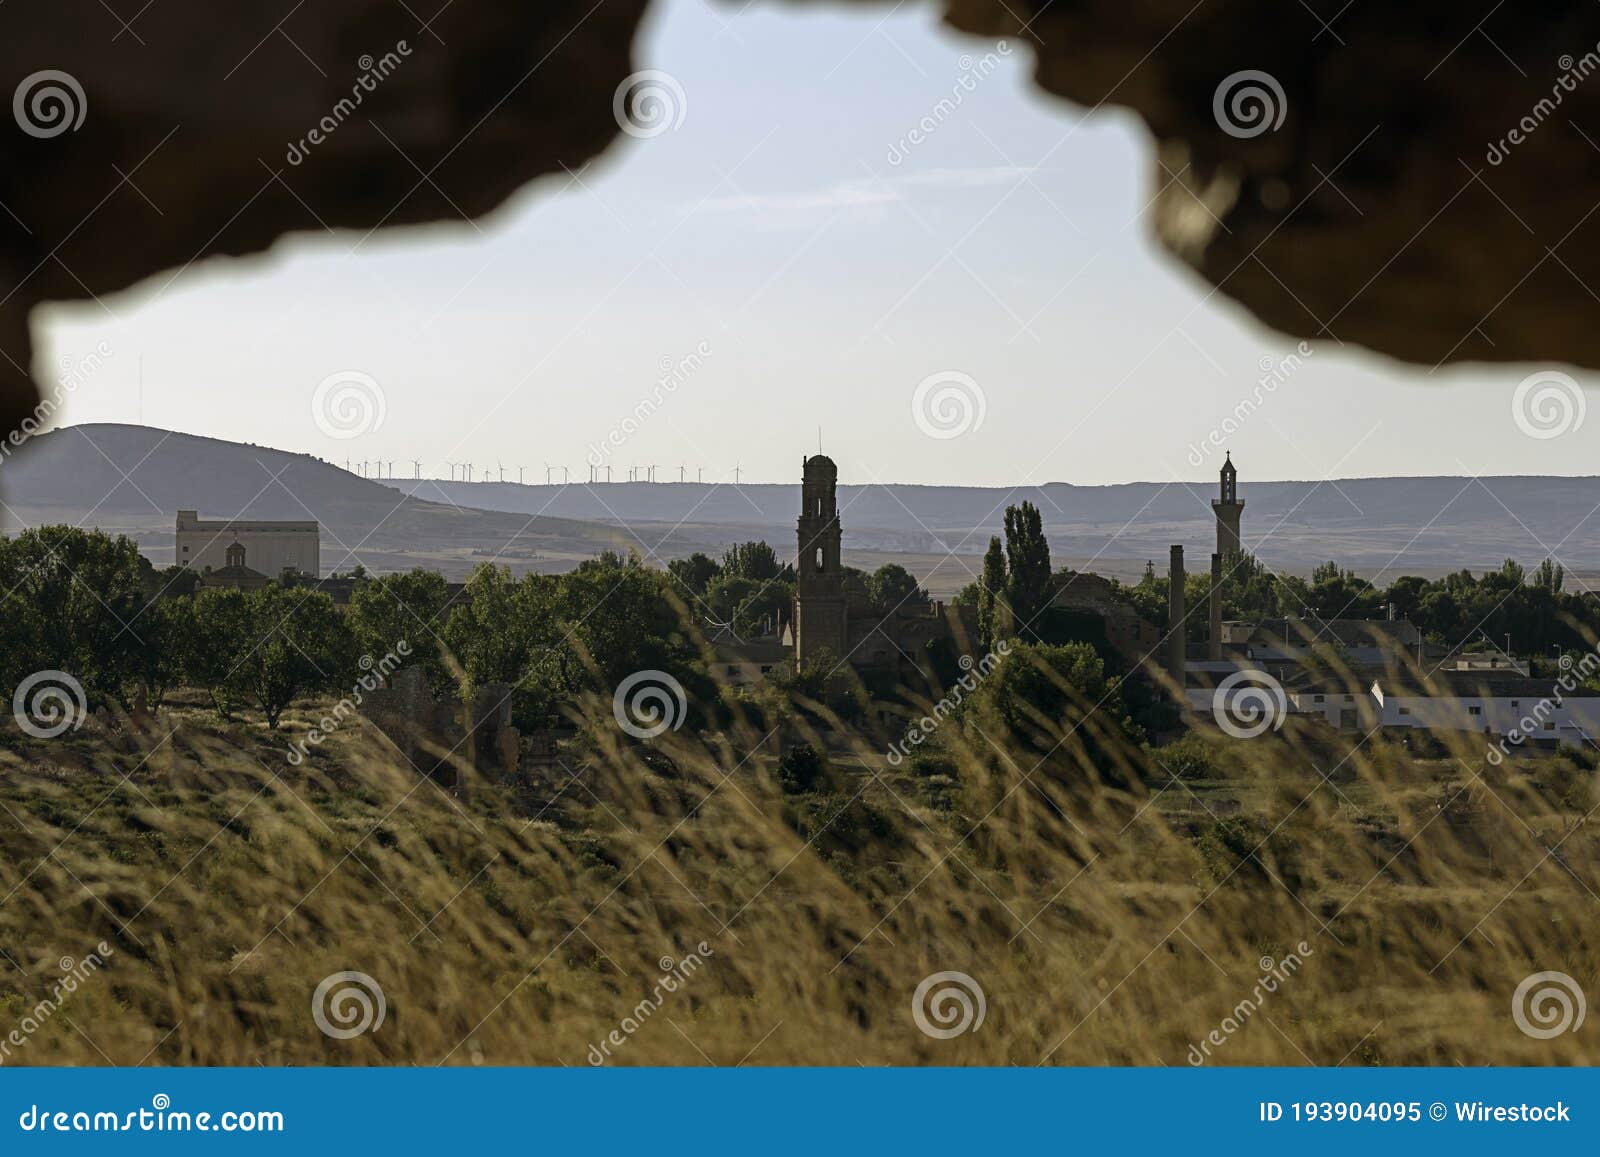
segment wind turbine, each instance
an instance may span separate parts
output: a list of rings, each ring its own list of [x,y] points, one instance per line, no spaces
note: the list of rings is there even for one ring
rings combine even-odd
[[[504,463],[497,459],[498,479],[499,483],[504,483],[505,479],[505,470],[503,464]]]
[[[421,479],[421,469],[422,461],[413,459],[412,463],[414,467],[414,479]]]
[[[734,469],[735,477],[735,485],[739,485],[741,469],[740,465],[737,462]]]
[[[517,467],[518,473],[518,483],[519,485],[523,484],[524,467],[520,465]]]
[[[564,465],[560,467],[563,471],[563,484],[565,485],[569,484],[570,478],[570,472],[567,466]]]

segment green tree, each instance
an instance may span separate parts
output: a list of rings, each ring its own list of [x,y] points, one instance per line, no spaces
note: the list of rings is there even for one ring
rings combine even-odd
[[[1007,597],[1017,634],[1030,634],[1034,622],[1047,603],[1051,577],[1050,549],[1042,530],[1042,520],[1036,507],[1025,501],[1019,506],[1007,506],[1004,518],[1005,547],[1008,577]]]
[[[466,692],[485,685],[499,683],[515,687],[513,710],[520,724],[541,725],[548,715],[555,696],[570,683],[577,664],[557,633],[560,579],[555,576],[527,575],[518,583],[505,567],[486,563],[477,568],[468,579],[464,596],[449,620],[443,637],[466,674]],[[602,575],[615,572],[593,567],[589,573]]]
[[[724,573],[717,576],[707,587],[704,598],[705,608],[720,623],[729,624],[736,633],[742,636],[759,634],[769,622],[775,630],[788,616],[793,594],[792,585],[774,580],[760,582],[737,575]]]
[[[167,692],[181,683],[183,676],[183,651],[190,622],[191,596],[158,598],[146,607],[138,622],[141,645],[138,649],[136,664],[137,679],[145,690],[148,707],[161,706]]]
[[[234,678],[239,662],[251,643],[251,613],[245,591],[233,588],[207,588],[178,604],[179,624],[176,630],[180,666],[185,682],[209,694],[218,713],[227,718],[243,701],[243,693]]]
[[[14,539],[0,541],[0,671],[8,688],[39,670],[64,670],[81,684],[91,704],[111,700],[128,707],[140,678],[141,654],[148,646],[139,622],[146,603],[143,575],[147,567],[131,539],[64,525],[49,525],[20,532]]]
[[[1015,643],[993,671],[986,675],[971,701],[970,717],[985,736],[1007,735],[1013,745],[1037,754],[1039,766],[1054,768],[1053,775],[1073,767],[1114,781],[1131,778],[1134,748],[1145,736],[1132,720],[1122,699],[1120,681],[1107,675],[1103,661],[1092,646],[1082,642],[1059,645]]]
[[[886,613],[903,606],[908,608],[925,607],[931,602],[929,595],[920,585],[917,579],[904,567],[896,563],[888,563],[880,567],[869,576],[867,582],[867,593],[873,607]]]
[[[991,650],[997,641],[1012,635],[1012,618],[1007,597],[1008,582],[1005,553],[999,537],[991,537],[983,562],[978,594],[978,617],[980,641],[985,650]]]
[[[345,617],[325,593],[287,590],[276,583],[247,593],[245,603],[249,618],[248,644],[230,677],[246,700],[262,712],[269,727],[275,730],[284,710],[296,699],[312,693],[335,693],[348,689],[356,677],[358,644]]]
[[[762,582],[783,578],[792,578],[792,567],[782,563],[770,545],[763,541],[749,541],[728,547],[723,557],[721,566],[722,572]]]
[[[1564,582],[1564,568],[1552,558],[1546,558],[1540,564],[1535,573],[1534,584],[1537,588],[1553,596],[1561,593]]]
[[[667,567],[668,573],[673,576],[690,595],[697,596],[704,594],[709,583],[720,574],[722,569],[718,562],[702,552],[696,552],[687,558],[671,560]]]
[[[387,574],[356,586],[347,612],[359,647],[376,662],[405,642],[412,653],[406,662],[423,664],[433,680],[445,676],[438,643],[444,632],[449,585],[439,573],[418,568],[404,573]]]
[[[203,590],[190,602],[191,613],[184,629],[183,670],[190,683],[209,691],[223,715],[246,703],[261,711],[269,727],[275,730],[285,709],[299,696],[347,690],[358,674],[358,644],[348,621],[325,593],[287,589],[275,583],[250,592],[221,587]]]

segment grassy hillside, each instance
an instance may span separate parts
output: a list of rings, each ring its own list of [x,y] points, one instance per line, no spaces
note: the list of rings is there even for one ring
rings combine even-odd
[[[1,530],[53,522],[89,525],[129,535],[158,566],[173,562],[173,520],[178,509],[198,509],[202,518],[315,519],[321,523],[323,570],[348,570],[360,563],[376,573],[424,566],[461,579],[479,562],[494,559],[520,571],[563,571],[603,550],[654,549],[658,539],[644,541],[618,527],[540,515],[475,509],[468,505],[401,496],[393,489],[308,455],[137,426],[93,423],[65,428],[32,438],[0,469]]]
[[[616,1029],[610,1064],[1185,1064],[1191,1047],[1234,1017],[1210,1064],[1551,1064],[1595,1061],[1592,1032],[1532,1039],[1512,1019],[1512,992],[1529,973],[1559,969],[1587,983],[1597,974],[1597,864],[1590,771],[1562,758],[1489,767],[1474,739],[1424,758],[1387,739],[1288,727],[1249,742],[1208,735],[1151,753],[1093,735],[1094,754],[1063,735],[1071,759],[1034,763],[1007,736],[946,725],[944,774],[886,765],[884,735],[832,736],[831,779],[815,792],[785,795],[771,770],[777,737],[737,725],[717,734],[669,733],[645,745],[626,740],[600,702],[548,786],[507,790],[475,778],[451,792],[416,776],[366,723],[349,723],[297,767],[283,753],[322,708],[308,704],[274,736],[257,722],[221,723],[195,701],[165,709],[141,727],[95,724],[48,743],[7,732],[0,761],[0,1035],[25,1019],[60,976],[104,940],[110,957],[6,1058],[5,1064],[580,1064]],[[382,1028],[343,1040],[319,1032],[311,1007],[320,980],[347,969],[368,974],[385,994]],[[985,995],[982,1026],[944,1040],[918,1030],[912,993],[935,972],[967,973]],[[1299,962],[1283,984],[1240,1019],[1239,1002],[1293,953]],[[694,953],[699,967],[643,1016],[639,1004]]]

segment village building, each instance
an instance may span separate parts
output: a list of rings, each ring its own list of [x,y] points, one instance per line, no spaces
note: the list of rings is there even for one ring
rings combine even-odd
[[[207,569],[199,575],[200,588],[222,587],[246,590],[254,590],[267,586],[273,578],[246,565],[247,551],[243,544],[236,541],[229,544],[224,553],[224,564],[221,568]]]
[[[287,570],[314,576],[320,576],[320,524],[315,521],[201,520],[196,510],[179,510],[176,516],[174,562],[198,574],[228,566],[227,551],[236,543],[248,553],[251,569],[272,578]]]

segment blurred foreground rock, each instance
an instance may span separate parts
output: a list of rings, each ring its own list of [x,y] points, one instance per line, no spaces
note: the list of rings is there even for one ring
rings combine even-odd
[[[1160,241],[1213,285],[1286,334],[1356,343],[1413,363],[1534,359],[1600,366],[1600,227],[1595,216],[1600,158],[1600,7],[1572,2],[1482,12],[1434,0],[1405,5],[1141,0],[948,0],[946,18],[960,29],[1034,50],[1038,85],[1085,108],[1130,107],[1155,137],[1151,218]],[[91,0],[12,0],[0,8],[0,93],[14,96],[0,127],[0,429],[15,429],[37,400],[29,370],[53,391],[59,367],[31,367],[26,312],[37,302],[108,294],[211,256],[260,253],[288,232],[481,218],[534,178],[580,167],[621,135],[612,107],[647,0],[455,0],[433,15],[385,0],[120,3]]]

